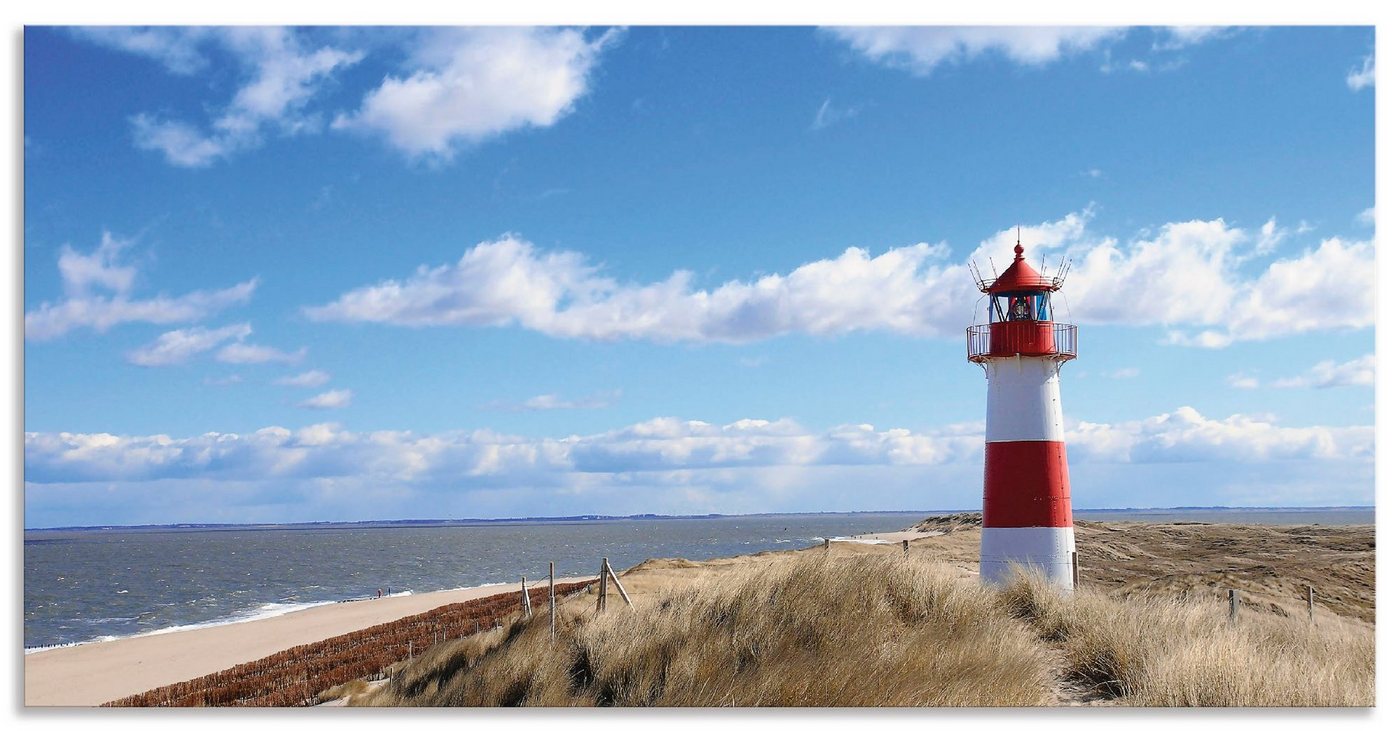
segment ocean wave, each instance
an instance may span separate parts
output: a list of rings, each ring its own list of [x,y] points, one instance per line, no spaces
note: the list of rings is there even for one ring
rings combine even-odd
[[[490,582],[486,583],[468,586],[462,586],[444,590],[445,591],[457,591],[473,589],[484,588],[499,586],[509,586],[514,585],[514,582]]]
[[[254,621],[283,615],[309,608],[336,603],[330,599],[326,601],[286,603],[268,603],[255,608],[240,610],[229,616],[198,622],[167,627],[124,635],[106,635],[83,641],[24,648],[25,654],[66,647],[113,641],[114,640],[155,635],[160,635]],[[97,623],[105,621],[116,621],[124,618],[109,618],[105,620],[78,620],[90,623]]]
[[[279,602],[267,603],[255,608],[241,610],[226,617],[125,635],[106,635],[82,641],[23,648],[26,655],[48,650],[136,637],[167,634],[260,620],[288,614],[310,608],[338,603],[337,599],[308,602]],[[508,586],[511,582],[491,582],[442,591]],[[105,618],[90,620],[78,620],[92,624],[136,620],[132,618]],[[411,588],[388,593],[383,598],[412,596],[416,593]],[[359,600],[374,599],[374,597],[365,597]]]

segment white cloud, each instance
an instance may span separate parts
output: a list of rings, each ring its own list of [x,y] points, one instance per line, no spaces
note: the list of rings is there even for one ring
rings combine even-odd
[[[1067,56],[1087,51],[1123,36],[1127,29],[1082,26],[1070,27],[1038,26],[1034,27],[990,26],[967,27],[903,26],[899,27],[846,27],[825,29],[872,61],[908,70],[918,75],[925,75],[941,64],[953,64],[971,60],[985,53],[997,53],[1015,62],[1026,65],[1043,65]]]
[[[126,294],[132,287],[137,273],[135,267],[118,265],[117,260],[122,251],[130,245],[129,241],[116,238],[109,232],[104,231],[99,246],[90,254],[80,254],[66,244],[62,247],[58,263],[59,272],[65,293],[68,297],[83,297],[89,295],[93,289],[103,289],[119,294]]]
[[[219,138],[208,136],[192,125],[174,120],[161,120],[141,112],[131,118],[134,142],[139,149],[161,152],[169,163],[176,166],[193,168],[206,166],[238,149],[240,141],[231,137]]]
[[[1152,51],[1164,51],[1178,50],[1210,40],[1228,36],[1234,29],[1230,26],[1171,26],[1160,29],[1166,37],[1153,42]]]
[[[1257,377],[1252,376],[1242,373],[1235,373],[1227,377],[1226,382],[1233,388],[1247,390],[1257,389],[1260,383]]]
[[[1361,68],[1353,68],[1346,77],[1346,83],[1349,88],[1354,91],[1358,91],[1364,88],[1373,87],[1375,82],[1374,55],[1368,55],[1365,59]]]
[[[324,392],[300,402],[298,405],[304,408],[323,410],[344,408],[350,405],[354,393],[348,389],[338,389]]]
[[[211,330],[201,327],[174,330],[164,333],[151,343],[127,353],[128,362],[147,367],[176,365],[186,363],[193,357],[219,348],[214,358],[220,362],[233,364],[294,363],[304,358],[306,347],[294,352],[285,352],[274,348],[242,342],[254,331],[249,323],[242,323]]]
[[[663,281],[645,285],[622,284],[600,274],[579,252],[540,252],[531,244],[512,235],[468,249],[456,264],[421,269],[406,281],[391,280],[343,294],[337,301],[305,311],[314,320],[382,322],[415,327],[439,325],[501,326],[515,324],[553,336],[599,340],[630,339],[743,342],[790,332],[833,334],[862,329],[882,329],[924,335],[960,333],[976,295],[964,268],[946,264],[947,246],[920,244],[891,250],[874,258],[864,249],[850,248],[838,258],[807,263],[785,275],[770,275],[751,282],[732,281],[710,291],[692,288],[690,272],[678,271]]]
[[[232,374],[222,377],[205,377],[202,382],[206,385],[219,386],[225,386],[238,384],[243,382],[242,376],[238,374]]]
[[[326,384],[330,379],[330,374],[318,369],[312,369],[296,375],[276,379],[272,383],[279,385],[308,388],[316,388]]]
[[[1226,329],[1234,339],[1256,340],[1309,331],[1366,327],[1375,323],[1376,287],[1375,248],[1373,241],[1349,241],[1338,238],[1330,238],[1294,258],[1274,260],[1260,277],[1247,283],[1232,307]]]
[[[409,61],[412,70],[406,77],[388,76],[379,87],[368,93],[357,111],[339,116],[334,123],[335,128],[382,134],[388,143],[411,157],[451,158],[457,149],[521,128],[550,126],[571,111],[576,101],[588,91],[589,77],[602,51],[621,33],[613,29],[590,41],[580,29],[480,27],[474,28],[436,28],[424,31],[413,47]]]
[[[304,310],[313,320],[377,322],[405,326],[519,326],[555,337],[598,340],[641,339],[662,342],[746,342],[792,333],[827,335],[876,330],[919,336],[959,336],[980,311],[978,295],[962,262],[951,260],[947,244],[916,243],[875,255],[854,246],[835,258],[807,262],[784,274],[768,274],[749,281],[730,281],[708,290],[693,287],[693,274],[682,270],[652,284],[619,283],[576,251],[542,252],[515,235],[474,245],[454,264],[420,267],[414,275],[345,292],[334,302]],[[1038,254],[1065,255],[1074,261],[1067,288],[1057,299],[1057,318],[1080,323],[1170,327],[1165,343],[1220,348],[1236,341],[1266,339],[1321,329],[1366,327],[1374,323],[1374,244],[1329,239],[1292,257],[1274,259],[1258,276],[1248,273],[1285,238],[1300,233],[1269,222],[1255,230],[1233,227],[1220,220],[1169,223],[1127,242],[1091,235],[1086,228],[1092,209],[1031,226],[1009,227],[981,242],[970,258],[987,278],[1006,266],[1017,235],[1038,267]],[[1057,266],[1057,256],[1047,259],[1047,269]]]
[[[1194,334],[1190,334],[1177,330],[1169,330],[1165,338],[1159,341],[1160,344],[1211,349],[1221,349],[1227,347],[1234,342],[1233,338],[1219,330],[1204,330]]]
[[[189,49],[207,39],[238,60],[243,70],[242,86],[211,121],[207,130],[184,121],[165,119],[143,112],[131,118],[136,147],[161,152],[171,164],[183,167],[203,167],[235,153],[261,144],[264,131],[271,126],[286,135],[316,128],[318,119],[303,112],[308,102],[337,70],[353,65],[363,57],[363,53],[326,47],[307,50],[295,30],[283,27],[234,27],[214,28],[184,41]],[[111,36],[121,42],[104,44],[145,55],[154,55],[172,46],[152,41],[150,54],[130,45],[152,31],[113,28]],[[171,35],[157,33],[157,39]]]
[[[1322,388],[1330,388],[1344,386],[1375,386],[1375,354],[1369,354],[1359,358],[1339,364],[1331,360],[1325,360],[1312,367],[1308,374],[1302,376],[1278,379],[1271,385],[1281,388],[1299,388],[1303,387]]]
[[[1374,207],[1370,207],[1357,214],[1355,218],[1357,223],[1366,226],[1375,226],[1375,211]]]
[[[116,259],[130,244],[104,232],[101,244],[89,255],[80,254],[65,246],[59,256],[59,271],[66,298],[57,302],[45,302],[25,313],[25,338],[31,340],[46,340],[61,336],[75,329],[90,328],[101,332],[120,324],[134,322],[167,324],[200,320],[230,306],[248,302],[257,284],[257,278],[220,290],[198,290],[174,297],[162,295],[147,299],[133,299],[130,292],[137,276],[135,268],[118,264]]]
[[[275,363],[294,364],[300,362],[308,350],[304,347],[292,352],[282,351],[271,347],[239,342],[226,345],[216,355],[216,359],[221,362],[233,364],[258,364]]]
[[[1335,427],[1281,427],[1266,417],[1236,414],[1222,419],[1209,419],[1192,407],[1181,407],[1170,413],[1111,425],[1079,422],[1066,429],[1065,440],[1071,453],[1078,451],[1081,460],[1144,463],[1201,461],[1210,462],[1261,462],[1281,460],[1373,460],[1375,447],[1374,428],[1369,426]]]
[[[212,29],[200,27],[155,26],[147,27],[87,26],[71,28],[71,32],[81,38],[105,47],[151,58],[160,62],[173,74],[189,75],[201,70],[206,66],[207,60],[198,48],[206,41]]]
[[[212,330],[200,327],[174,330],[162,334],[152,343],[127,353],[126,359],[133,364],[150,367],[175,365],[186,362],[192,357],[213,349],[229,339],[239,340],[251,334],[252,328],[246,322]]]
[[[1121,368],[1114,371],[1110,374],[1110,378],[1118,380],[1134,378],[1140,375],[1140,369],[1133,367],[1129,367],[1125,368]]]
[[[818,109],[810,127],[814,131],[823,129],[846,119],[852,118],[858,114],[859,110],[854,107],[844,107],[834,106],[828,96]]]

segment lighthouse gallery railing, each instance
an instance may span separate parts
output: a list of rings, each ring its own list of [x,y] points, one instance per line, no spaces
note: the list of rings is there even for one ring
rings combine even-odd
[[[1018,354],[1041,357],[1047,356],[1063,360],[1077,358],[1077,325],[1039,321],[1013,321],[994,324],[998,331],[994,334],[994,325],[988,324],[975,325],[967,328],[967,344],[968,360],[979,363],[991,357],[1010,357]]]

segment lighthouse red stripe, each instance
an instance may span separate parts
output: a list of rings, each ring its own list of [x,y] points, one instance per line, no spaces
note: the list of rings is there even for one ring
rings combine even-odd
[[[1072,527],[1069,478],[1064,443],[1056,441],[1009,441],[986,443],[983,526],[991,528],[1016,527]]]

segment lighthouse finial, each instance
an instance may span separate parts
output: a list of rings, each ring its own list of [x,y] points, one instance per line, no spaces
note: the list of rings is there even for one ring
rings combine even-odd
[[[1015,259],[1022,259],[1024,250],[1020,241],[1020,227],[1018,224],[1017,231],[1017,237],[1016,244],[1014,248]]]

